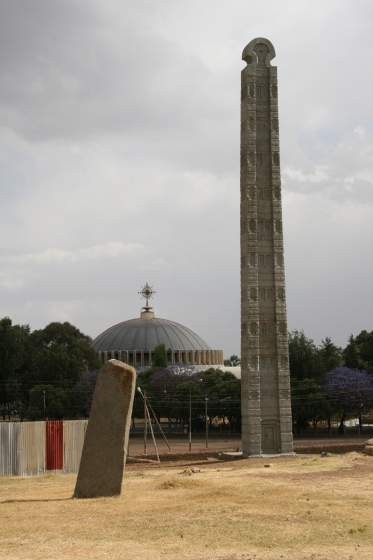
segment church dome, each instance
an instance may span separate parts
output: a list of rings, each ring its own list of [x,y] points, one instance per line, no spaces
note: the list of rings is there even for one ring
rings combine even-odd
[[[159,345],[165,345],[168,365],[214,365],[223,364],[223,352],[219,350],[213,350],[202,338],[189,328],[179,323],[165,319],[155,317],[154,311],[149,305],[149,300],[154,292],[147,283],[140,293],[146,300],[146,304],[143,308],[140,317],[124,321],[110,327],[95,338],[93,342],[93,346],[103,362],[113,358],[121,360],[138,368],[152,366],[154,350]]]
[[[140,318],[128,320],[115,325],[109,328],[102,333],[93,341],[93,345],[96,351],[110,351],[116,349],[125,349],[128,351],[153,351],[156,346],[164,343],[166,350],[175,349],[183,351],[196,350],[210,350],[210,347],[203,339],[190,329],[176,322],[160,318]]]

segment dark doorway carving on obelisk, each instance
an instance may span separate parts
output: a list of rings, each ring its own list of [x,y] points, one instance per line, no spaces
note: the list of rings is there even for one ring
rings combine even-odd
[[[293,449],[292,425],[285,288],[282,223],[279,139],[277,81],[277,68],[270,64],[275,55],[274,47],[268,39],[256,38],[245,47],[242,57],[247,64],[241,74],[241,291],[241,299],[242,447],[244,455],[258,455],[268,453],[291,453]]]

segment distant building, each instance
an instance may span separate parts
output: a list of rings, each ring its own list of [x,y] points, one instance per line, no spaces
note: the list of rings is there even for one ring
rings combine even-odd
[[[109,328],[94,339],[93,345],[103,363],[112,358],[119,359],[139,369],[151,366],[153,362],[154,350],[157,346],[164,344],[167,356],[167,362],[169,366],[220,366],[224,363],[223,350],[213,350],[203,339],[190,329],[176,322],[156,317],[153,309],[149,304],[149,300],[155,293],[147,283],[140,293],[146,300],[146,304],[141,310],[140,318],[131,319],[117,324]]]

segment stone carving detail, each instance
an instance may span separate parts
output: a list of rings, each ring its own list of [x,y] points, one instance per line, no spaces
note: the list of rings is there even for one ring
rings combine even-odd
[[[281,269],[284,265],[284,258],[283,253],[276,253],[276,266],[281,267]]]
[[[266,188],[259,190],[259,199],[261,200],[265,200],[270,201],[272,197],[272,193],[271,189],[267,188]]]
[[[261,83],[257,83],[256,88],[256,96],[258,101],[259,101],[266,96],[266,88],[265,84]]]
[[[250,324],[250,334],[253,335],[257,335],[258,333],[258,326],[256,322],[252,321]]]
[[[259,359],[261,360],[261,364],[263,367],[264,368],[270,368],[275,366],[276,360],[275,356],[271,355],[264,355]]]
[[[262,321],[260,323],[260,335],[264,337],[273,336],[275,332],[274,325],[272,322],[268,322]]]
[[[256,253],[254,252],[250,252],[249,255],[249,265],[252,267],[256,267]]]
[[[259,221],[258,226],[258,240],[268,240],[272,238],[272,226],[273,228],[271,221]]]
[[[254,370],[258,369],[257,368],[258,361],[258,357],[256,356],[251,356],[251,357],[248,362],[249,367]]]
[[[260,287],[259,290],[259,296],[262,301],[273,301],[274,297],[274,288],[272,287]]]
[[[268,46],[264,43],[258,43],[255,48],[255,52],[257,56],[257,62],[258,66],[263,66],[266,64],[267,58],[269,51]]]
[[[273,256],[269,254],[259,254],[259,267],[261,268],[265,268],[269,269],[272,268],[273,262]]]
[[[257,226],[256,220],[252,219],[250,219],[249,222],[249,228],[250,232],[255,233],[256,233],[256,224]]]
[[[277,298],[282,301],[286,300],[285,299],[285,289],[283,287],[279,287],[278,289],[277,287]]]
[[[256,301],[257,301],[257,288],[255,287],[250,287],[249,290],[249,296],[251,300]]]
[[[280,358],[280,364],[282,368],[287,368],[289,364],[288,357],[286,355],[282,355]]]
[[[242,340],[241,354],[242,358],[242,443],[243,453],[249,455],[292,451],[292,426],[288,359],[284,351],[287,346],[287,336],[281,206],[281,188],[280,169],[277,76],[275,67],[270,64],[275,55],[274,48],[267,39],[256,38],[244,48],[243,57],[247,64],[242,73],[242,89],[246,97],[242,100],[241,146],[245,156],[241,161],[241,211],[245,217],[241,227],[241,251],[246,257],[247,266],[241,270],[242,304],[241,322]],[[255,410],[260,416],[255,417]]]

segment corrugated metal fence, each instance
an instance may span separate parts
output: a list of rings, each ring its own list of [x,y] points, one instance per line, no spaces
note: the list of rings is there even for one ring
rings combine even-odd
[[[48,470],[60,470],[64,472],[74,473],[78,471],[87,423],[87,420],[75,420],[71,421],[49,421],[27,422],[0,422],[0,476],[25,476],[41,474]]]
[[[77,473],[79,468],[80,461],[88,420],[72,420],[72,421],[63,421],[63,471],[67,473]]]

